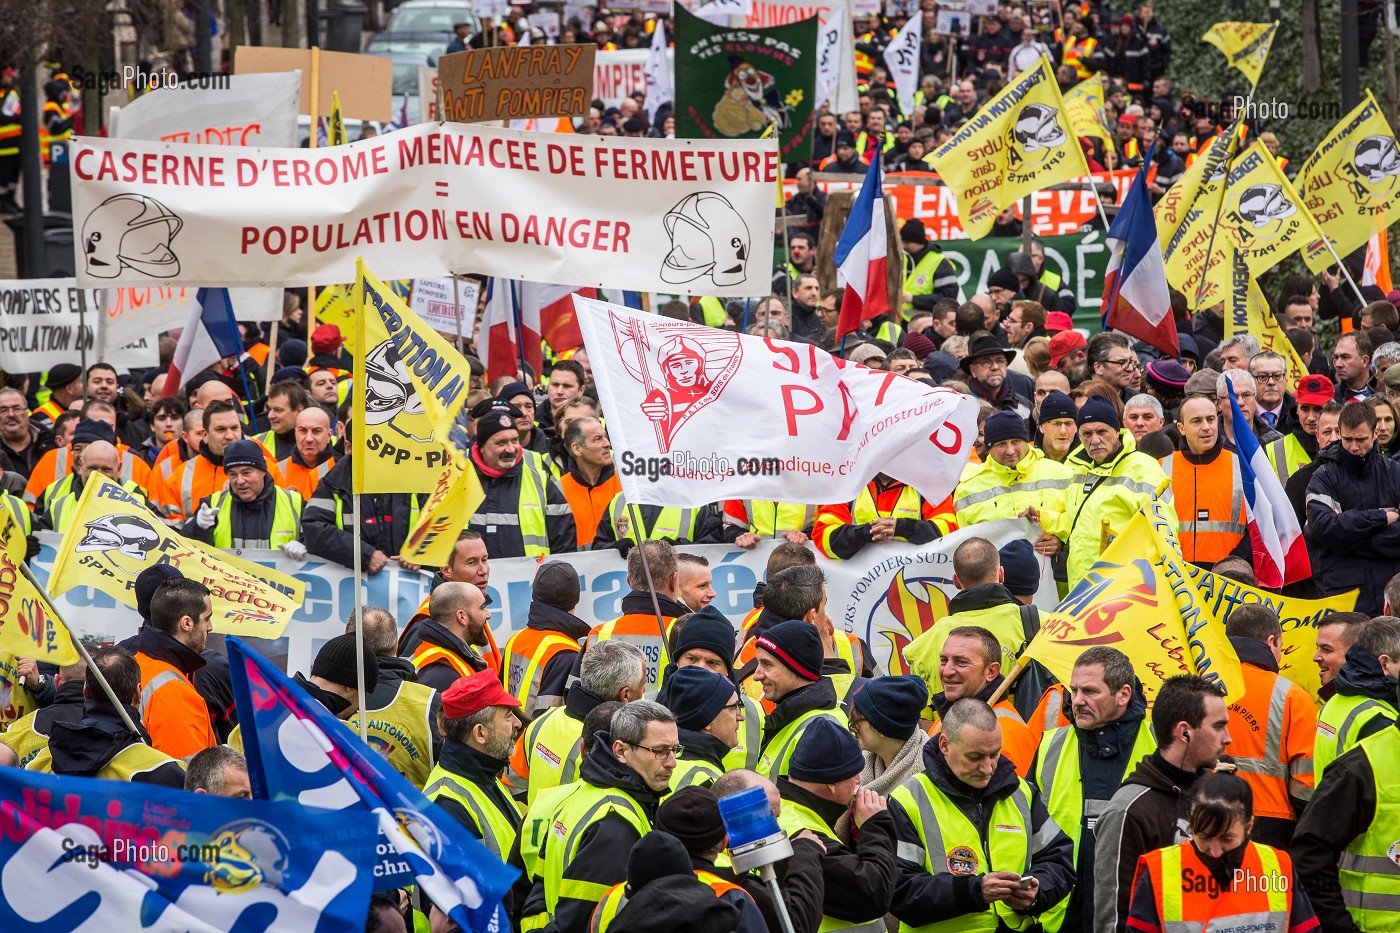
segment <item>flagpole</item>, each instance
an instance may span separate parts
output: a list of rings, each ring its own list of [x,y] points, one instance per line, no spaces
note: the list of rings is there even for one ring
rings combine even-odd
[[[650,597],[663,646],[664,654],[668,637],[656,593],[656,588],[647,559],[647,552],[643,548],[641,562],[647,582]],[[632,516],[633,524],[633,538],[637,542],[636,546],[640,547],[650,538],[643,538],[644,526],[641,521],[638,506],[628,501],[627,507]],[[658,683],[660,678],[660,670],[658,670]]]
[[[246,411],[253,433],[257,433],[258,424],[254,409],[254,398],[242,360],[243,352],[241,332],[232,308],[231,301],[225,292],[225,307],[227,314],[228,322],[233,334],[239,342],[239,351],[234,357],[245,392],[245,401]]]
[[[361,494],[354,490],[352,497],[354,515],[353,526],[353,568],[355,599],[354,613],[355,617],[356,669],[359,710],[358,721],[360,739],[367,742],[366,688],[364,658],[364,639],[363,624],[364,602],[362,565]]]
[[[523,318],[519,302],[519,294],[517,290],[515,280],[508,280],[509,284],[511,304],[516,336],[516,342],[521,368],[522,381],[533,390],[534,383],[527,371],[524,345],[525,339],[523,328]]]
[[[319,90],[319,45],[313,45],[310,50],[311,58],[311,80],[308,149],[317,149]],[[311,338],[315,325],[317,294],[317,287],[313,285],[308,287],[308,306],[306,310],[306,341],[310,355]]]
[[[276,363],[277,343],[279,333],[280,319],[273,322],[270,331],[270,348],[269,357]],[[264,391],[265,397],[270,391],[275,367],[270,365],[265,368],[265,384]]]
[[[116,708],[124,723],[133,732],[142,733],[130,717],[126,709],[126,704],[119,700],[110,684],[94,661],[78,636],[56,610],[53,598],[35,576],[26,564],[20,563],[18,567],[24,576],[35,588],[53,611],[53,616],[64,628],[68,633],[71,641],[86,665],[88,670],[94,674],[107,697]]]

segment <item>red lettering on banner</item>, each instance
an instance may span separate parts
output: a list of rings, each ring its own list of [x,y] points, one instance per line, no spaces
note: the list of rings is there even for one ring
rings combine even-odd
[[[801,416],[814,415],[823,410],[825,406],[818,394],[811,389],[804,386],[792,385],[782,385],[783,404],[788,434],[791,438],[797,436],[796,417]],[[794,404],[798,392],[804,393],[815,406],[805,408],[796,408]]]

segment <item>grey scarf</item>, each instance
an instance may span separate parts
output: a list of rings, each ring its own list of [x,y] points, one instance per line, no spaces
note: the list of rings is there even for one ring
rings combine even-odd
[[[861,788],[873,791],[886,798],[907,780],[923,772],[923,749],[930,736],[917,727],[914,733],[901,748],[887,769],[875,753],[865,752],[866,763],[861,776]],[[849,808],[838,820],[834,829],[841,842],[852,847],[852,816]]]

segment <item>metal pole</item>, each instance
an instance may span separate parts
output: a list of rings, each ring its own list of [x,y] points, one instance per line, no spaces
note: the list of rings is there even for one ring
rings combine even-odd
[[[455,272],[452,277],[453,281],[454,313],[456,328],[456,333],[457,347],[460,352],[465,352],[465,347],[463,339],[462,312],[460,297],[460,283]]]
[[[1021,206],[1022,214],[1021,251],[1029,255],[1031,251],[1031,245],[1033,238],[1032,201],[1032,195],[1028,194],[1023,198]]]
[[[1352,110],[1359,104],[1360,98],[1358,69],[1360,52],[1358,0],[1341,0],[1340,8],[1341,20],[1341,81],[1342,109],[1344,113]]]
[[[667,642],[668,634],[661,612],[656,593],[656,588],[646,556],[647,551],[643,548],[641,561],[646,578],[648,589],[659,630],[664,646]],[[633,537],[636,542],[636,547],[641,548],[646,540],[651,540],[643,537],[644,526],[641,520],[638,506],[633,503],[627,503],[627,507],[632,516],[633,528]],[[659,681],[660,671],[657,672]]]
[[[311,59],[311,83],[308,148],[317,149],[319,106],[319,48],[316,42],[316,0],[307,0],[308,8],[308,22]],[[305,310],[307,352],[309,360],[311,354],[311,336],[315,326],[317,295],[317,286],[308,286],[308,306]]]
[[[86,289],[78,289],[79,333],[80,361],[84,375],[88,370],[88,347],[86,323]],[[86,398],[86,387],[87,381],[85,377],[84,382],[84,393]]]
[[[44,216],[45,212],[39,126],[40,104],[37,79],[37,65],[23,70],[19,91],[21,102],[21,151],[24,218],[24,252],[28,269],[21,271],[21,277],[43,278],[48,270],[42,267],[45,254],[44,237]]]
[[[273,379],[273,374],[276,368],[276,350],[280,324],[280,320],[272,322],[269,344],[270,342],[269,358],[271,365],[266,366],[265,375],[265,386],[264,391],[265,397],[270,390]]]
[[[355,628],[357,683],[359,709],[358,722],[361,741],[367,741],[366,689],[363,653],[364,642],[363,625],[364,601],[362,567],[361,497],[359,492],[352,492],[352,498],[354,514],[353,527],[353,570],[355,585]]]
[[[213,70],[212,59],[212,39],[210,35],[211,19],[210,5],[213,0],[195,0],[195,22],[194,27],[196,35],[194,62],[194,70],[199,73],[206,74],[212,74]]]

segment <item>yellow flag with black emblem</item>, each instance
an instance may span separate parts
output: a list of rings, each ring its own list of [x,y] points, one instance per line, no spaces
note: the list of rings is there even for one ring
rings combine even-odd
[[[1217,48],[1225,55],[1228,65],[1238,70],[1248,78],[1252,87],[1257,84],[1279,26],[1278,22],[1264,24],[1258,23],[1226,22],[1216,24],[1201,38],[1207,43]]]
[[[1100,139],[1107,145],[1113,145],[1113,139],[1105,123],[1104,116],[1105,97],[1102,73],[1098,73],[1076,85],[1063,95],[1063,101],[1076,137],[1088,137]]]
[[[353,489],[358,493],[434,493],[445,470],[464,468],[469,461],[465,403],[470,389],[471,371],[464,357],[359,261],[354,295],[358,327],[357,341],[363,352],[355,356],[352,440]]]
[[[78,587],[92,587],[135,609],[135,580],[141,572],[158,563],[167,563],[187,578],[197,580],[210,589],[214,632],[261,638],[278,638],[304,600],[305,584],[291,576],[184,537],[169,529],[142,501],[118,485],[95,472],[89,475],[70,528],[59,546],[47,587],[56,596]]]
[[[460,532],[468,523],[485,497],[478,475],[474,467],[469,463],[464,471],[450,468],[443,471],[437,487],[424,507],[418,524],[410,530],[406,541],[400,551],[400,556],[414,563],[427,566],[445,566],[449,561]]]
[[[1228,173],[1216,240],[1216,255],[1211,262],[1224,262],[1230,270],[1230,249],[1236,250],[1252,276],[1256,276],[1272,268],[1299,250],[1314,247],[1322,242],[1322,233],[1273,155],[1261,141],[1257,142],[1233,160]]]
[[[1371,236],[1387,228],[1397,217],[1397,190],[1400,186],[1400,155],[1394,133],[1372,93],[1368,90],[1362,103],[1333,128],[1299,170],[1295,183],[1297,192],[1338,255],[1345,256],[1362,247]],[[1303,257],[1310,271],[1316,272],[1334,263],[1331,254],[1321,242],[1306,247]]]
[[[990,233],[998,213],[1028,194],[1090,173],[1048,60],[1043,56],[1038,66],[1023,73],[977,111],[961,129],[928,159],[945,184],[956,192],[960,222],[970,239],[979,239]]]
[[[0,655],[43,661],[61,666],[78,662],[79,656],[68,630],[50,604],[24,574],[21,565],[25,555],[25,537],[8,508],[0,508],[0,537],[7,542],[19,541],[20,546],[17,550],[10,545],[0,549]]]
[[[342,145],[348,142],[338,92],[333,90],[332,97],[332,104],[328,122],[327,144],[331,146]]]
[[[1290,392],[1295,391],[1301,379],[1308,375],[1308,369],[1285,334],[1255,278],[1238,258],[1233,265],[1230,295],[1224,314],[1224,336],[1227,341],[1235,336],[1252,336],[1258,341],[1261,351],[1271,351],[1282,356],[1285,362],[1285,389]]]
[[[1229,164],[1234,154],[1238,140],[1237,123],[1216,137],[1183,175],[1164,195],[1153,210],[1169,284],[1184,294],[1189,308],[1207,307],[1219,300],[1229,286],[1230,267],[1210,267],[1211,281],[1205,283],[1207,252],[1216,233],[1216,221],[1222,207]]]

